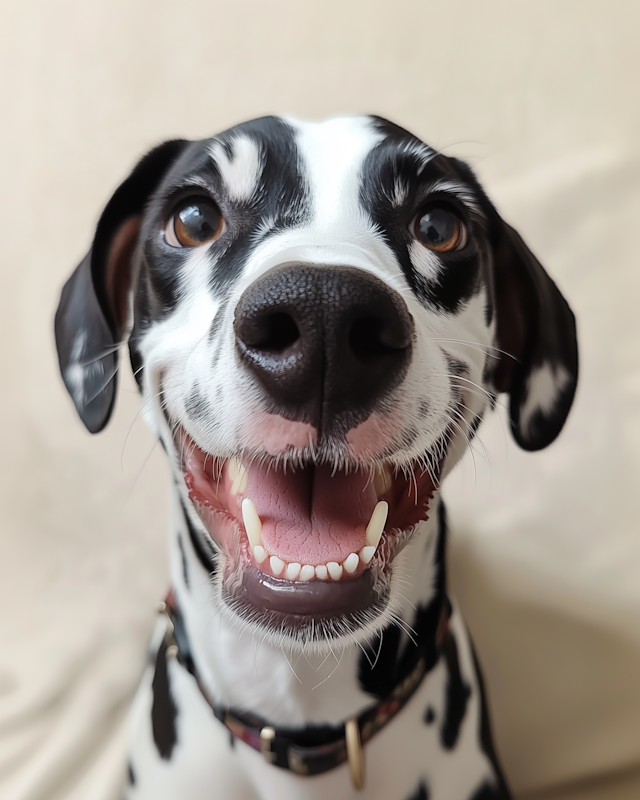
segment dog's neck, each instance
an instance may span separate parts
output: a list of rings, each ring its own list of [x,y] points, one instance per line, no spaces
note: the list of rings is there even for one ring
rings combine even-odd
[[[436,640],[444,596],[444,550],[446,527],[443,505],[438,493],[432,498],[429,517],[396,560],[395,569],[401,571],[393,589],[396,620],[368,641],[335,648],[322,655],[292,651],[285,646],[280,648],[245,630],[214,599],[211,574],[206,565],[209,558],[174,490],[170,536],[170,564],[172,585],[190,643],[191,653],[199,678],[216,702],[255,713],[275,725],[296,726],[311,723],[338,723],[360,712],[376,700],[386,697],[402,677],[403,667],[419,649],[427,654],[427,661],[436,657]]]

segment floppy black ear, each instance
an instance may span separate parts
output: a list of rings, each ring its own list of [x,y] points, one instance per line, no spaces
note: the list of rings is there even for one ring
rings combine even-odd
[[[514,229],[508,226],[493,209],[494,293],[496,301],[498,346],[510,356],[502,356],[493,377],[497,391],[510,393],[510,419],[513,436],[522,449],[533,451],[544,448],[558,436],[568,415],[574,398],[578,375],[578,354],[575,317],[557,287]]]
[[[116,191],[106,206],[99,220],[91,249],[64,286],[55,318],[55,335],[60,368],[65,385],[84,424],[91,433],[97,433],[105,427],[111,415],[115,400],[117,384],[118,348],[127,330],[129,311],[129,292],[132,282],[132,262],[137,243],[145,205],[166,172],[188,143],[182,140],[173,140],[160,145],[143,158]]]

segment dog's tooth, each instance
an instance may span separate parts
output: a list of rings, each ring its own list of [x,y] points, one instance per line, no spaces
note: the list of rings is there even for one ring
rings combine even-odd
[[[227,470],[232,481],[231,492],[234,495],[241,494],[246,491],[248,480],[248,473],[239,459],[233,456],[228,462]]]
[[[391,488],[392,482],[392,476],[390,467],[385,464],[381,465],[377,465],[375,469],[374,478],[374,487],[379,498],[386,493]]]
[[[261,544],[262,523],[259,517],[253,501],[249,498],[245,498],[242,502],[242,507],[241,505],[243,521],[250,544],[254,547]]]
[[[388,512],[388,503],[385,501],[379,501],[373,512],[369,523],[366,530],[366,541],[369,546],[377,547],[381,538],[387,518]]]
[[[304,565],[301,569],[299,579],[302,581],[308,581],[312,579],[315,575],[316,571],[314,567],[310,565]]]
[[[356,571],[359,565],[359,555],[356,553],[352,553],[343,561],[343,566],[347,573],[352,574]]]
[[[275,576],[279,576],[285,568],[285,562],[279,558],[275,556],[270,556],[270,566],[272,571]]]
[[[359,552],[359,557],[363,564],[367,565],[371,561],[377,548],[369,545],[362,548]]]
[[[260,545],[256,545],[253,549],[253,554],[254,558],[257,563],[263,563],[267,557],[267,553],[264,548],[264,547]]]
[[[315,567],[315,571],[316,577],[320,580],[327,580],[328,576],[328,571],[326,565],[318,565]]]
[[[300,574],[301,568],[301,564],[295,562],[287,564],[285,571],[285,577],[289,580],[296,580]]]
[[[343,571],[343,566],[335,561],[327,562],[327,569],[330,576],[333,580],[338,581],[342,577]]]

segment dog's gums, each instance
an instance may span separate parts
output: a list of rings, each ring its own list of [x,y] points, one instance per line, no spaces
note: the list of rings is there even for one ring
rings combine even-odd
[[[329,465],[312,463],[294,468],[250,458],[217,459],[201,450],[181,428],[175,439],[189,496],[210,537],[226,558],[224,574],[226,584],[242,586],[245,598],[262,607],[276,608],[293,615],[311,613],[305,608],[313,597],[314,613],[327,614],[328,609],[351,611],[359,604],[357,587],[367,588],[388,573],[394,558],[405,545],[417,523],[427,519],[430,499],[435,489],[433,476],[421,468],[401,472],[386,464],[373,464],[367,469],[340,470]],[[330,601],[331,587],[339,584],[354,583],[347,591],[340,589],[338,603]],[[327,590],[320,590],[318,583],[327,584]],[[364,581],[359,580],[366,573],[371,573]],[[300,605],[303,593],[307,599]],[[348,594],[352,601],[345,604]]]

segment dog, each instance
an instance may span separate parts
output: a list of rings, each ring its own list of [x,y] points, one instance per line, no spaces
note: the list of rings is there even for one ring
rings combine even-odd
[[[447,524],[439,486],[473,439],[481,420],[500,394],[508,394],[511,432],[520,447],[532,451],[547,447],[561,431],[572,404],[579,372],[575,320],[563,296],[516,232],[503,221],[466,164],[439,154],[413,135],[385,119],[364,116],[309,123],[274,116],[250,121],[203,141],[169,140],[146,155],[109,200],[99,220],[91,249],[64,287],[54,324],[61,374],[82,421],[92,434],[104,428],[114,408],[119,350],[127,344],[147,421],[170,458],[173,480],[170,555],[172,589],[161,609],[147,668],[133,708],[126,797],[133,799],[305,800],[366,797],[372,800],[503,800],[511,796],[495,754],[479,666],[460,615],[447,595],[444,566]]]

